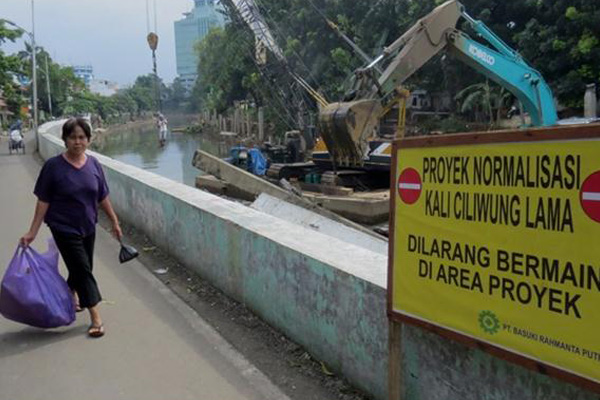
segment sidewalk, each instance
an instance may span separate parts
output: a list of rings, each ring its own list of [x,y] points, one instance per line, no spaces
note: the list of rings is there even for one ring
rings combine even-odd
[[[77,320],[72,326],[55,330],[41,330],[14,323],[0,317],[0,400],[69,400],[73,399],[134,400],[200,399],[204,400],[287,399],[284,395],[232,348],[192,310],[166,288],[136,260],[124,265],[118,263],[118,244],[106,231],[98,229],[96,243],[95,273],[105,301],[100,307],[107,333],[102,339],[90,339],[85,334],[90,321],[87,312],[77,314]],[[27,155],[8,155],[7,139],[0,140],[0,271],[2,275],[14,252],[18,239],[29,227],[36,200],[32,192],[40,166],[31,154],[35,144],[28,134]],[[32,246],[44,252],[49,231],[45,226]]]

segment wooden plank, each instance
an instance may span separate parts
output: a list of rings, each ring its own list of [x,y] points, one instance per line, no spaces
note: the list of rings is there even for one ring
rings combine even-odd
[[[427,330],[447,339],[460,343],[469,347],[478,349],[504,360],[521,366],[525,368],[578,386],[591,392],[600,393],[600,384],[558,368],[537,361],[530,358],[476,339],[457,332],[446,329],[434,324],[396,312],[388,312],[389,322],[394,321],[398,324],[403,323],[407,323]]]
[[[350,188],[340,187],[333,186],[329,185],[318,184],[302,182],[301,181],[297,183],[299,183],[300,187],[303,191],[308,191],[330,195],[344,196],[348,196],[354,193],[354,190]]]
[[[525,142],[555,140],[574,140],[595,138],[600,137],[600,124],[583,124],[577,125],[542,128],[535,128],[515,130],[453,134],[437,136],[430,136],[414,137],[397,140],[394,143],[400,148],[439,147],[460,145],[483,144],[514,142]]]

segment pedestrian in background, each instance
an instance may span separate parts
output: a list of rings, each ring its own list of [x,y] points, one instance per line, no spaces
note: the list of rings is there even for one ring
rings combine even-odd
[[[159,143],[161,147],[165,144],[168,132],[168,122],[166,118],[161,114],[159,113],[158,121],[159,133]]]
[[[33,192],[38,198],[30,230],[19,240],[23,246],[28,246],[35,238],[43,221],[47,224],[68,270],[67,283],[73,292],[77,310],[88,309],[91,321],[87,334],[92,337],[102,337],[105,332],[103,323],[98,310],[98,305],[102,299],[96,280],[92,272],[94,247],[98,205],[103,209],[112,222],[113,233],[120,241],[122,234],[117,217],[110,202],[108,186],[99,161],[93,157],[85,154],[91,138],[91,128],[83,118],[71,118],[62,126],[62,139],[67,147],[65,152],[46,161],[39,175]]]

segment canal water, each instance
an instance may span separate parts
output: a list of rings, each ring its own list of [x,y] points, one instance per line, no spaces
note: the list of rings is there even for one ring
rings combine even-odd
[[[225,157],[226,147],[220,146],[218,140],[210,139],[206,136],[201,134],[177,133],[169,132],[168,138],[164,147],[159,147],[158,136],[158,130],[152,124],[144,127],[125,127],[121,130],[111,132],[92,145],[92,150],[126,163],[158,174],[168,178],[195,187],[195,178],[203,172],[192,166],[192,160],[196,150],[201,149],[219,157]],[[184,127],[187,121],[183,118],[169,118],[170,128]]]

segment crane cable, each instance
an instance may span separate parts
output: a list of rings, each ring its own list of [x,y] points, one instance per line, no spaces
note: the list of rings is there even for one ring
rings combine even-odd
[[[319,105],[323,108],[329,105],[329,102],[318,92],[309,85],[303,78],[296,74],[292,72],[292,75],[299,84],[315,99]]]
[[[150,17],[149,4],[149,0],[146,0],[146,20],[147,34],[151,33],[150,32]]]
[[[308,0],[308,2],[317,13],[327,21],[329,20],[327,16],[317,7],[316,6],[313,2],[314,1]]]
[[[285,125],[291,130],[296,129],[288,122],[294,120],[287,107],[282,99],[282,95],[278,92],[277,88],[273,88],[272,83],[260,68],[252,53],[249,49],[248,54],[249,57],[255,65],[259,73],[267,85],[270,86],[270,92],[273,93],[273,99],[280,104],[281,109],[285,111],[287,115],[287,118],[278,111],[278,107],[273,107],[271,108],[284,125]],[[237,12],[231,15],[232,21],[231,26],[235,29],[241,29],[240,26],[246,26],[245,22],[235,18]],[[238,36],[241,43],[245,44],[245,47],[251,47],[251,45],[245,38],[243,34]],[[222,58],[218,60],[217,68],[222,70],[226,60]]]
[[[154,9],[154,33],[158,34],[157,25],[157,4],[156,0],[154,0],[154,5],[153,3]]]
[[[287,118],[283,116],[278,110],[277,112],[277,107],[272,109],[276,112],[275,113],[279,118],[290,130],[295,130],[294,126],[291,125],[289,121],[294,121],[295,119],[286,106],[284,97],[282,93],[282,89],[272,82],[259,65],[254,56],[250,50],[248,50],[248,55],[254,64],[257,69],[263,80],[270,88],[270,92],[274,94],[273,98],[279,103],[279,105],[283,111],[287,114]],[[241,34],[239,38],[247,47],[251,47],[251,45]],[[225,62],[222,59],[221,62]]]
[[[146,0],[146,22],[147,34],[151,33],[151,15],[150,4],[150,0]],[[157,28],[157,5],[156,0],[153,0],[153,4],[154,30],[153,32],[157,34],[158,33]]]
[[[260,66],[252,53],[248,51],[250,58],[255,65],[264,82],[268,85],[273,96],[273,100],[277,101],[288,118],[286,118],[279,113],[275,107],[274,111],[285,125],[291,129],[295,128],[287,121],[295,121],[295,117],[291,113],[286,103],[286,92],[278,82],[278,79],[273,80],[264,73],[264,68]],[[246,26],[249,24],[241,14],[241,11],[233,1],[225,2],[232,18],[238,22],[233,25],[238,29],[243,29],[239,26]],[[285,70],[284,74],[290,76],[309,93],[319,94],[304,81],[304,84],[298,79],[299,77],[291,72],[288,65],[286,64],[285,59],[281,60],[277,59]],[[261,28],[258,32],[250,26],[250,30],[255,37],[260,40],[257,35],[263,36],[265,33]],[[249,41],[248,43],[245,38],[241,39],[246,45],[250,47]],[[293,90],[290,92],[293,97],[294,92]],[[319,102],[323,99],[318,100],[314,98],[315,101]],[[248,7],[248,3],[243,2]],[[305,95],[304,91],[300,92]],[[288,85],[288,90],[291,88]],[[277,72],[279,75],[281,72]]]
[[[337,35],[341,37],[359,56],[368,64],[372,63],[372,58],[367,55],[362,49],[343,32],[337,24],[332,21],[310,0],[307,0],[312,7],[325,21],[329,27],[335,31]],[[382,72],[377,65],[375,68],[381,75]],[[380,3],[378,2],[376,6]]]
[[[276,31],[279,33],[280,37],[286,37],[283,31],[272,16],[268,9],[264,5],[263,0],[255,0],[258,5],[259,3],[266,13],[265,17],[269,18]],[[303,60],[296,50],[292,48],[292,52],[306,71],[311,79],[316,85],[317,87],[321,86],[318,81],[312,73],[311,70]]]
[[[309,93],[310,97],[320,105],[328,104],[327,100],[305,80],[301,78],[298,74],[293,72],[284,57],[280,62],[281,62],[286,70],[286,73],[292,77],[297,83]],[[265,17],[269,18],[271,23],[280,36],[284,36],[283,32],[270,14],[267,8],[257,0],[255,0],[255,4],[260,5],[266,12]],[[298,53],[294,50],[292,50],[294,54],[312,79],[319,87],[319,85],[316,79],[312,74],[309,67],[304,62]],[[257,34],[264,35],[264,31],[256,32],[251,26],[251,30],[256,37]],[[233,8],[237,10],[236,14],[240,14],[240,10],[234,3]],[[244,4],[249,7],[248,3],[243,1]]]

